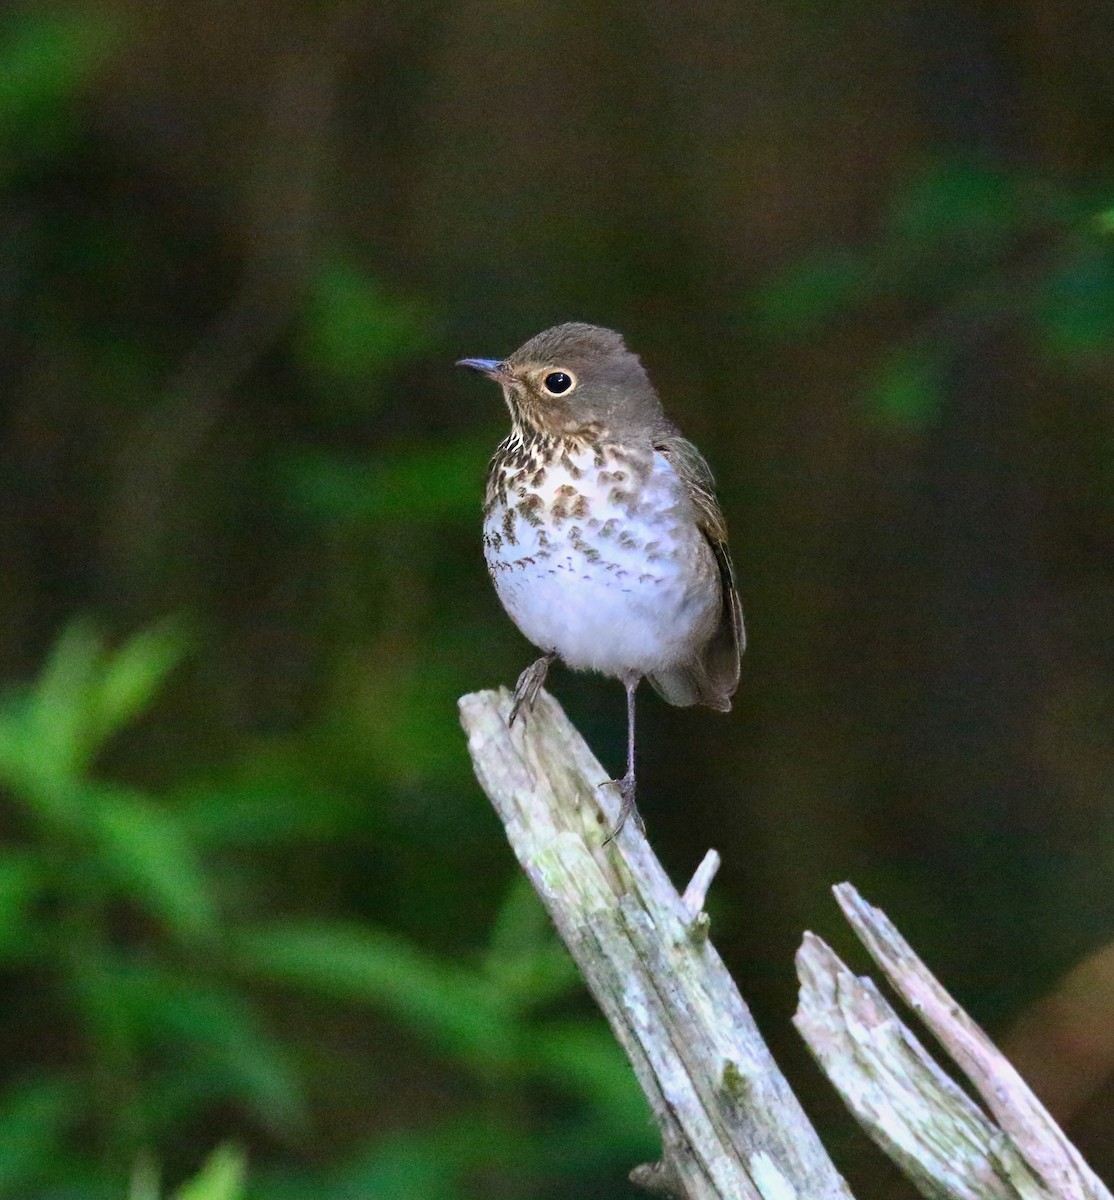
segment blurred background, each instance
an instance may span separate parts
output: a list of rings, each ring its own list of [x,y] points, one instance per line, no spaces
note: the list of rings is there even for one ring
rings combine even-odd
[[[460,355],[501,357],[544,326],[575,318],[619,328],[650,369],[672,416],[712,461],[729,524],[751,642],[730,716],[641,700],[640,802],[654,845],[681,886],[710,845],[725,859],[711,898],[713,936],[782,1064],[860,1200],[911,1195],[842,1110],[792,1031],[794,949],[810,927],[864,968],[827,889],[847,877],[889,914],[959,999],[1013,1054],[1099,1172],[1114,1180],[1114,636],[1114,8],[1108,2],[719,1],[79,0],[5,6],[0,19],[0,621],[0,1196],[327,1200],[635,1196],[625,1173],[658,1145],[631,1075],[524,883],[470,768],[455,711],[460,693],[511,682],[533,655],[495,601],[481,557],[479,513],[486,462],[508,425],[498,390],[451,367]],[[626,723],[618,684],[556,670],[550,684],[609,769],[622,768]]]

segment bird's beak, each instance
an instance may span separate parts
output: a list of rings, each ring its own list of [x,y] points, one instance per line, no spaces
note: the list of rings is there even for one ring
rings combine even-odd
[[[466,358],[457,361],[455,365],[468,368],[477,371],[502,384],[510,382],[510,377],[506,370],[503,361],[497,360],[474,358]]]

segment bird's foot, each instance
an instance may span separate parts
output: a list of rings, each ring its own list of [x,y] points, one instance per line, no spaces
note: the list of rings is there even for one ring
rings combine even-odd
[[[645,834],[645,825],[635,803],[635,779],[633,773],[629,772],[619,780],[611,780],[601,786],[611,785],[616,787],[621,798],[621,802],[618,819],[614,827],[601,844],[606,845],[616,837],[624,827],[628,819],[633,819],[635,826],[640,833]]]
[[[507,725],[513,726],[520,713],[532,711],[540,691],[546,679],[549,667],[555,657],[555,652],[551,652],[535,661],[521,673],[515,685],[513,701]]]

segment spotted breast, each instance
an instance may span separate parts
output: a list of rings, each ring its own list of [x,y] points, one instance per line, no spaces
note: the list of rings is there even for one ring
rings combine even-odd
[[[626,679],[633,672],[651,676],[691,657],[692,647],[708,641],[722,616],[714,552],[698,526],[691,497],[667,457],[650,446],[637,450],[605,442],[560,448],[516,443],[513,434],[497,453],[489,480],[484,526],[485,557],[502,604],[522,633],[544,651],[555,651],[569,666]]]

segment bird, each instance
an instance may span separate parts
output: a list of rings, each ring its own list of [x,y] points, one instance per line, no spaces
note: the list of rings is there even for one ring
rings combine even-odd
[[[617,331],[572,321],[543,330],[504,359],[463,358],[456,365],[477,371],[499,384],[511,417],[511,430],[490,461],[483,508],[483,553],[500,602],[515,625],[542,653],[517,679],[508,724],[531,711],[555,658],[574,670],[591,670],[623,682],[627,701],[627,767],[615,784],[621,801],[618,817],[604,844],[617,836],[630,818],[641,833],[645,827],[636,805],[635,693],[643,678],[672,706],[702,705],[727,713],[738,685],[746,632],[723,517],[708,462],[670,421],[642,363]]]

